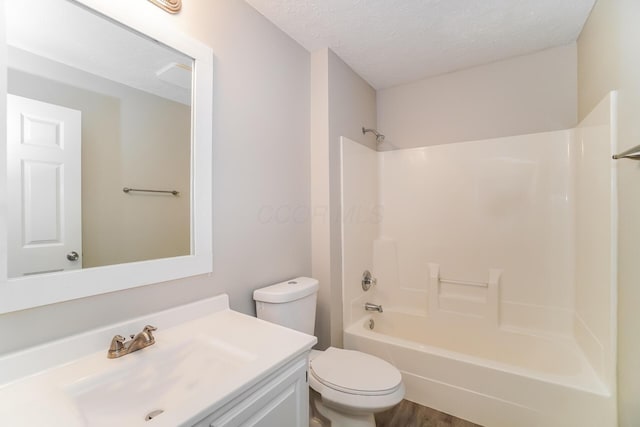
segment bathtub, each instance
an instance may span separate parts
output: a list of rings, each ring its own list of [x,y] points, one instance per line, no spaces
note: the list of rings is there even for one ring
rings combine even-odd
[[[453,415],[487,427],[590,427],[614,427],[616,423],[615,401],[607,388],[600,380],[574,341],[568,338],[553,338],[500,328],[488,328],[468,322],[439,322],[423,315],[390,310],[367,315],[345,328],[344,337],[345,348],[366,352],[386,360],[395,365],[402,373],[407,391],[406,399]]]

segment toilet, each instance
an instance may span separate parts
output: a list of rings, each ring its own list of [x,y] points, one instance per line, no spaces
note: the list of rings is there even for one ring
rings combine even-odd
[[[397,404],[403,399],[405,391],[400,372],[394,366],[379,358],[362,352],[329,347],[326,351],[312,350],[309,359],[309,382],[311,389],[311,413],[310,427],[328,425],[327,419],[333,427],[375,427],[374,414],[389,409]],[[314,331],[317,294],[320,285],[316,279],[300,277],[294,279],[255,290],[253,294],[258,318],[312,335]]]

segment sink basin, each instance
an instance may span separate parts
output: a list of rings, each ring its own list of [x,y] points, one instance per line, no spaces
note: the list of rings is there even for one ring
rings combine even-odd
[[[154,420],[161,420],[177,408],[181,407],[186,400],[195,395],[206,393],[208,389],[229,380],[241,369],[255,360],[257,356],[235,347],[225,342],[208,337],[196,337],[164,348],[158,344],[115,360],[115,365],[105,372],[79,380],[65,387],[66,391],[74,401],[81,416],[86,424],[93,426],[134,425],[141,424],[152,425]]]
[[[107,326],[0,357],[0,425],[4,426],[109,427],[117,426],[138,427],[170,427],[195,425],[213,414],[223,416],[226,406],[274,373],[293,358],[301,356],[315,344],[315,338],[230,310],[227,295],[222,295]],[[126,335],[140,331],[147,324],[157,326],[156,343],[142,350],[114,359],[107,359],[108,344],[115,334]]]

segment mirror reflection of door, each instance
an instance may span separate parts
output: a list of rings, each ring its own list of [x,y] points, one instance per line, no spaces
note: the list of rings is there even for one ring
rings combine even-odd
[[[193,250],[191,229],[192,89],[193,59],[188,56],[66,0],[5,0],[7,56],[7,93],[82,112],[81,149],[82,174],[77,183],[82,192],[81,209],[73,226],[79,228],[83,243],[64,249],[62,262],[68,265],[47,265],[23,271],[22,265],[13,267],[14,254],[9,261],[10,278],[41,272],[57,271],[73,267],[91,268],[191,255]],[[35,207],[27,206],[19,221],[41,225],[48,232],[38,236],[38,243],[25,243],[29,236],[16,234],[13,245],[26,257],[26,248],[34,249],[34,262],[23,259],[19,264],[41,265],[35,249],[60,247],[71,224],[67,222],[69,185],[77,180],[69,178],[70,169],[45,166],[40,162],[36,171],[30,170],[51,187],[57,173],[65,172],[59,194],[63,199],[34,198]],[[153,190],[175,190],[178,194],[147,192],[123,193],[123,187]],[[23,224],[10,220],[9,228],[24,231]],[[64,261],[71,252],[78,252],[78,261]],[[51,132],[53,128],[38,123],[38,131]],[[43,212],[51,210],[37,218],[28,216],[29,212]],[[60,256],[51,254],[45,257],[50,260]],[[17,185],[26,185],[16,178]]]
[[[10,226],[8,232],[8,255],[9,277],[82,268],[81,203],[81,112],[76,110],[23,97],[7,95],[7,126],[8,212]]]

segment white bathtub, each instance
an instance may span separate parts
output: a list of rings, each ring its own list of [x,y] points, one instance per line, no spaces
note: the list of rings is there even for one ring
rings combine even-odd
[[[406,399],[488,427],[571,427],[614,427],[616,423],[615,400],[597,376],[573,340],[562,338],[551,338],[498,328],[493,330],[467,323],[436,322],[425,316],[389,310],[362,318],[345,329],[344,344],[345,348],[363,351],[385,359],[400,369],[407,389]],[[369,328],[371,318],[375,324],[373,331]]]

